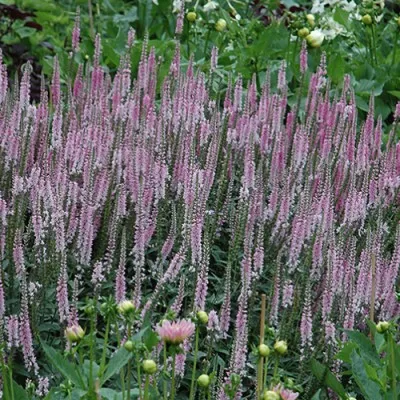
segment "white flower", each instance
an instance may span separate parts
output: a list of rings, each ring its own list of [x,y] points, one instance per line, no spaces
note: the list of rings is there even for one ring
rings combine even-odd
[[[209,2],[203,6],[203,10],[206,12],[214,10],[218,7],[218,3],[212,0],[209,0],[211,1],[207,1]]]
[[[306,38],[307,41],[310,46],[315,48],[320,47],[325,37],[321,30],[315,30],[311,32]]]

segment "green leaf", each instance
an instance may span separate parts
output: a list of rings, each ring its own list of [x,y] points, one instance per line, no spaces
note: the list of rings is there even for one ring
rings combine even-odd
[[[368,376],[363,359],[362,359],[355,350],[351,356],[351,361],[353,376],[357,384],[364,395],[366,399],[373,400],[378,400],[383,399],[382,394],[381,396],[380,386]]]
[[[42,342],[41,343],[44,351],[46,355],[49,360],[59,371],[65,378],[70,380],[74,385],[80,388],[85,389],[85,385],[82,379],[77,372],[76,367],[68,361],[59,353],[51,347]]]
[[[399,99],[400,99],[400,91],[394,90],[390,90],[392,91],[388,91],[388,93],[394,96]]]
[[[312,372],[321,383],[335,391],[342,399],[346,399],[346,392],[342,384],[338,380],[332,372],[325,366],[313,358],[311,361],[311,368]]]
[[[355,343],[351,342],[347,342],[340,351],[336,354],[335,358],[343,361],[350,364],[351,362],[351,354],[353,351],[353,350],[358,348],[358,345]]]
[[[331,78],[333,82],[338,83],[340,83],[343,79],[345,72],[345,62],[343,58],[340,54],[336,54],[338,55],[335,55],[331,58],[329,60],[327,69],[329,77]]]
[[[125,348],[121,347],[122,348],[118,349],[111,359],[106,370],[101,382],[102,385],[109,379],[117,373],[119,372],[121,368],[125,366],[131,358],[132,357],[132,353],[127,351]]]
[[[358,345],[362,358],[366,360],[377,367],[379,367],[381,364],[379,356],[376,352],[372,343],[369,338],[360,332],[354,331],[345,331],[351,341],[352,341]]]
[[[349,29],[349,15],[351,14],[340,7],[336,7],[333,17],[333,18],[335,21]]]
[[[20,400],[27,400],[30,398],[27,393],[26,390],[14,381],[13,382],[13,386],[14,398]]]
[[[319,389],[313,396],[311,399],[312,400],[320,400],[321,389]]]
[[[160,339],[159,338],[157,334],[152,330],[148,330],[145,334],[143,338],[143,342],[145,345],[148,351],[150,351],[158,344]]]

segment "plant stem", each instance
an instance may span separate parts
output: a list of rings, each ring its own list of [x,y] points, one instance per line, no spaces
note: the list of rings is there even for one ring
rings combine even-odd
[[[189,399],[191,400],[194,398],[195,392],[195,385],[196,369],[198,352],[199,332],[199,325],[197,325],[196,330],[195,345],[195,349],[193,365],[192,376],[191,384],[190,393]]]
[[[109,333],[110,327],[110,316],[107,317],[107,321],[106,328],[104,337],[103,350],[101,360],[100,367],[98,375],[100,377],[102,377],[103,374],[105,369],[106,360],[107,346]]]
[[[175,396],[175,375],[176,357],[176,352],[174,348],[172,359],[172,372],[171,389],[171,393],[169,398],[170,400],[174,400]]]
[[[89,28],[90,35],[93,41],[95,38],[94,28],[93,17],[92,0],[88,0],[88,8],[89,18],[90,30]]]
[[[273,382],[276,383],[277,383],[278,370],[279,364],[279,357],[277,354],[275,357],[275,361],[273,377]]]
[[[149,382],[150,384],[149,374],[146,374],[145,384],[144,395],[144,400],[148,400],[149,398]]]
[[[166,379],[167,369],[167,348],[165,341],[164,343],[164,350],[163,348],[164,356],[164,363],[163,368],[164,372],[163,389],[163,399],[166,400],[167,400],[167,383]]]
[[[131,357],[128,362],[127,375],[127,400],[130,400],[130,396],[131,378]],[[129,341],[131,334],[131,325],[129,322],[127,336]]]
[[[393,56],[391,66],[390,68],[392,68],[395,62],[397,49],[398,45],[398,41],[399,33],[400,29],[398,27],[396,30],[394,45],[393,52]]]
[[[137,378],[139,389],[139,399],[142,399],[142,394],[141,377],[141,367],[139,359],[139,358],[138,354],[136,357],[137,369]]]
[[[392,394],[393,400],[397,400],[397,391],[396,374],[396,370],[395,349],[395,343],[392,335],[389,331],[388,334],[388,339],[390,347],[390,358],[391,372],[392,384],[391,382],[392,390]]]
[[[373,323],[374,319],[374,309],[375,305],[376,285],[376,255],[372,254],[371,258],[372,280],[371,287],[370,308],[370,319]]]
[[[266,299],[266,295],[262,293],[261,300],[261,305],[260,328],[260,345],[264,344],[265,328],[265,321]],[[263,389],[263,357],[259,356],[258,366],[257,379],[257,399],[260,399]]]

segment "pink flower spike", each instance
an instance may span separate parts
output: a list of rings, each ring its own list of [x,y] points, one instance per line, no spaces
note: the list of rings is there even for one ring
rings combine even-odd
[[[165,320],[162,325],[157,327],[156,330],[159,335],[164,342],[170,344],[177,345],[183,343],[185,339],[189,338],[193,334],[195,330],[195,326],[193,322],[186,320],[180,320],[172,322]]]

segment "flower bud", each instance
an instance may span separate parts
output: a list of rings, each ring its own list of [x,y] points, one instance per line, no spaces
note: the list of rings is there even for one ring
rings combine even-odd
[[[297,33],[300,38],[304,38],[308,36],[309,34],[310,33],[308,28],[304,27],[305,28],[299,29]]]
[[[349,399],[347,400],[357,400],[357,399],[351,396],[347,398]]]
[[[89,316],[93,315],[95,311],[95,309],[93,305],[92,304],[88,304],[90,305],[85,306],[84,311],[85,314]]]
[[[121,315],[126,316],[134,312],[135,308],[133,303],[129,300],[124,300],[118,304],[118,311]]]
[[[231,383],[235,386],[239,385],[240,383],[240,376],[237,374],[232,374],[230,377]]]
[[[129,340],[124,343],[124,347],[127,351],[132,352],[134,349],[134,343],[130,340]]]
[[[314,30],[306,37],[307,43],[312,47],[316,48],[320,47],[322,43],[324,40],[324,35],[321,31],[315,30]]]
[[[361,18],[361,20],[365,25],[371,25],[373,21],[372,22],[372,18],[369,14],[367,14],[365,15]]]
[[[263,396],[263,400],[280,400],[280,395],[274,391],[268,390],[269,391],[265,391]]]
[[[400,16],[396,18],[397,25],[400,27]]]
[[[209,319],[208,314],[204,311],[200,311],[197,313],[197,317],[200,322],[205,325],[206,324],[207,324]]]
[[[210,384],[210,380],[211,382],[209,375],[203,374],[202,375],[201,374],[197,380],[197,382],[198,386],[202,388],[207,388]]]
[[[259,355],[262,357],[268,357],[270,353],[270,350],[268,346],[264,344],[260,344],[258,348]]]
[[[381,321],[376,325],[376,329],[378,333],[384,333],[388,330],[390,325],[389,322],[385,321]]]
[[[146,360],[144,360],[142,365],[145,373],[150,375],[154,374],[157,370],[157,366],[154,360],[148,359]]]
[[[197,18],[197,16],[195,12],[188,12],[186,16],[187,20],[190,22],[195,22]]]
[[[281,341],[277,341],[274,345],[274,349],[278,354],[283,355],[287,353],[288,346],[287,345],[286,341],[280,340]]]
[[[65,334],[67,338],[70,343],[76,343],[80,341],[84,336],[84,330],[78,325],[72,325],[74,326],[67,327],[65,331]]]
[[[226,21],[224,19],[220,19],[216,22],[215,27],[216,31],[221,32],[225,30],[227,25]]]
[[[315,16],[312,14],[307,14],[306,17],[307,21],[312,28],[315,24]]]

